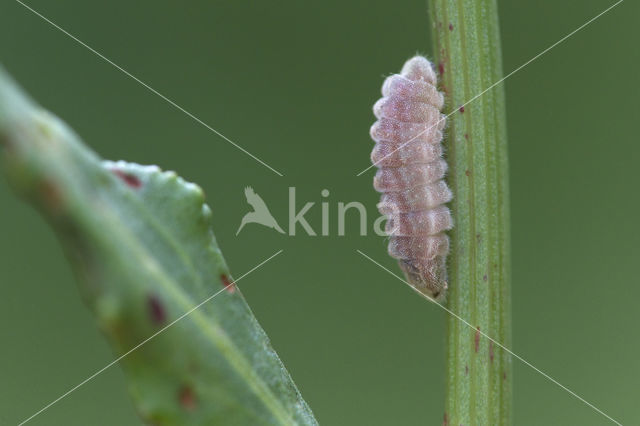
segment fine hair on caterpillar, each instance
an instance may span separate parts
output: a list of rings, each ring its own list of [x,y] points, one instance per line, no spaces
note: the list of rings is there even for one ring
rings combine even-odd
[[[374,178],[374,188],[383,194],[377,208],[387,217],[386,232],[389,237],[388,251],[391,256],[397,259],[409,283],[423,294],[440,301],[444,299],[448,285],[447,281],[446,260],[449,250],[449,239],[445,232],[453,227],[450,211],[445,204],[452,200],[452,193],[443,179],[447,170],[447,162],[443,159],[442,140],[446,117],[441,113],[445,98],[437,89],[437,77],[431,63],[423,56],[415,56],[405,63],[400,74],[395,74],[386,78],[382,87],[382,98],[375,103],[373,110],[377,120],[369,132],[376,143],[371,154],[371,160],[378,170]]]

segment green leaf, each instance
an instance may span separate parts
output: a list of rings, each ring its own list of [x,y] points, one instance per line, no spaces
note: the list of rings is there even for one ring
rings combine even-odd
[[[35,203],[49,220],[59,236],[78,277],[83,294],[97,321],[118,354],[125,354],[154,334],[158,334],[122,359],[130,390],[141,417],[152,424],[317,424],[313,416],[236,286],[224,287],[232,278],[211,229],[211,212],[199,187],[185,181],[172,172],[162,172],[158,167],[103,161],[86,147],[68,126],[30,101],[0,68],[0,139],[3,167],[12,186]],[[219,295],[191,312],[163,332],[157,333],[218,291]]]

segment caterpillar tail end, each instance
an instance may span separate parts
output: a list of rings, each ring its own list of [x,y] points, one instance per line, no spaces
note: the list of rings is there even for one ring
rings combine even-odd
[[[436,256],[435,258],[427,259],[403,259],[399,260],[399,265],[406,277],[409,284],[419,292],[431,299],[442,304],[445,300],[448,287],[447,279],[446,262],[444,256]]]

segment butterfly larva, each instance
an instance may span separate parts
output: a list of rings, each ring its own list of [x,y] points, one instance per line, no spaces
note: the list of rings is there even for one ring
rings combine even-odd
[[[443,96],[436,88],[437,78],[430,62],[425,57],[417,56],[406,62],[401,72],[386,78],[382,88],[382,98],[375,103],[373,110],[377,120],[371,128],[371,136],[376,143],[371,155],[372,161],[379,169],[374,179],[374,188],[382,194],[378,208],[381,213],[387,216],[386,232],[390,237],[388,252],[393,257],[399,259],[399,264],[411,285],[424,294],[437,299],[444,299],[447,287],[446,260],[449,249],[449,239],[444,232],[452,227],[450,211],[445,205],[453,196],[443,179],[448,167],[442,156],[442,134],[445,124],[445,117],[440,111],[444,102]]]

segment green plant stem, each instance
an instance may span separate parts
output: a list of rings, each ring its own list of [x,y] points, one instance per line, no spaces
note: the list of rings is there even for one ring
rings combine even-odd
[[[452,232],[452,252],[450,264],[450,289],[448,299],[448,308],[476,327],[475,331],[452,316],[447,319],[447,388],[445,416],[446,423],[452,425],[509,425],[512,420],[511,397],[511,357],[476,330],[484,333],[507,347],[511,347],[508,184],[506,125],[503,85],[498,85],[473,99],[502,78],[502,69],[497,7],[495,0],[429,0],[438,70],[447,102],[446,113],[452,113],[448,120],[445,142],[450,167],[449,182],[454,194],[452,206],[455,227]]]

